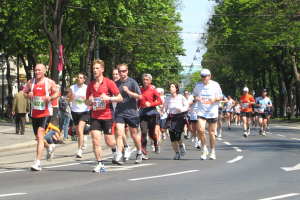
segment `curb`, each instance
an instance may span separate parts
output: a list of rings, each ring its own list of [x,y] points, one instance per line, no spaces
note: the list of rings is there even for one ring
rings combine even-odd
[[[34,140],[31,141],[22,143],[20,143],[16,144],[2,147],[0,147],[0,152],[15,150],[25,148],[32,147],[36,145],[36,141]]]

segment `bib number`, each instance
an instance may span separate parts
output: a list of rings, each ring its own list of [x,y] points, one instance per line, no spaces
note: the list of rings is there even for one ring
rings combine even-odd
[[[43,97],[37,96],[36,96],[33,98],[32,105],[33,109],[36,110],[44,110],[47,108],[45,107],[45,103],[42,98]]]
[[[92,106],[94,111],[99,110],[103,110],[106,108],[106,104],[105,101],[101,100],[103,99],[98,98],[94,98],[93,102],[93,106]]]
[[[81,97],[77,97],[76,99],[75,97],[75,103],[79,105],[81,105],[85,103],[85,100],[82,98]]]
[[[249,103],[243,103],[242,106],[242,108],[248,108],[249,107]]]

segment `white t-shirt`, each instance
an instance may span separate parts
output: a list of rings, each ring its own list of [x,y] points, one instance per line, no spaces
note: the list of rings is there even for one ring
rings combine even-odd
[[[180,94],[179,93],[176,97],[170,96],[166,98],[164,106],[167,112],[167,113],[172,114],[177,114],[179,113],[188,111],[189,106],[188,103],[188,102],[184,96]]]
[[[87,105],[85,104],[86,96],[87,85],[85,84],[84,84],[80,87],[79,88],[77,84],[75,84],[70,87],[74,96],[74,98],[72,102],[71,103],[71,108],[72,112],[87,112],[89,110]]]
[[[218,116],[218,112],[219,102],[214,102],[216,103],[211,104],[209,100],[216,98],[220,99],[223,95],[222,96],[222,91],[219,84],[213,80],[209,80],[208,84],[206,86],[205,84],[201,82],[197,83],[193,91],[193,96],[197,97],[201,97],[203,100],[203,102],[197,102],[196,111],[198,116],[206,118],[217,118]]]

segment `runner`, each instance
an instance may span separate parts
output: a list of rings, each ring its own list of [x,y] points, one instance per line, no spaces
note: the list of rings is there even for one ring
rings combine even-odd
[[[148,154],[147,149],[147,137],[149,136],[153,141],[154,148],[156,153],[160,153],[159,141],[158,137],[159,133],[157,131],[156,125],[159,125],[160,117],[160,116],[156,108],[156,106],[161,105],[162,101],[159,94],[155,88],[151,85],[152,81],[152,75],[150,74],[143,74],[142,78],[143,82],[143,87],[141,88],[141,92],[142,96],[139,102],[140,112],[140,123],[141,131],[142,151],[145,156],[149,155]]]
[[[122,137],[123,142],[124,146],[124,159],[125,161],[129,160],[131,153],[131,151],[128,144],[127,139],[128,126],[126,124],[125,126],[125,133]],[[120,78],[120,76],[117,68],[114,68],[112,72],[113,81],[116,83]],[[116,133],[115,135],[116,129],[116,124],[113,119],[112,132],[112,134],[116,136],[118,135]],[[114,113],[117,104],[118,103],[114,102],[112,103],[113,111]],[[113,158],[113,164],[118,164],[116,163],[115,162],[115,158]],[[113,116],[114,118],[114,115]]]
[[[191,136],[191,125],[190,123],[186,123],[184,127],[184,137],[185,139],[189,139]],[[190,107],[190,105],[191,105],[194,99],[193,97],[188,90],[185,90],[184,92],[184,96],[188,102]],[[188,116],[189,118],[189,115]]]
[[[256,99],[256,103],[258,107],[259,117],[259,123],[260,129],[259,133],[264,136],[266,135],[267,125],[268,118],[270,115],[270,108],[272,108],[272,103],[269,97],[267,97],[267,90],[265,89],[263,89],[262,94],[262,96],[261,96]]]
[[[44,139],[45,131],[51,118],[52,109],[51,105],[51,101],[58,98],[59,94],[56,85],[54,81],[46,77],[45,78],[46,69],[45,65],[41,64],[37,64],[34,69],[35,79],[29,80],[23,90],[26,97],[31,99],[31,108],[32,124],[35,136],[37,141],[36,154],[36,159],[31,167],[31,171],[42,171],[41,164],[41,160],[44,147]]]
[[[184,144],[181,139],[181,135],[183,131],[185,123],[186,123],[187,119],[186,117],[189,105],[188,104],[187,100],[181,94],[177,94],[179,93],[179,88],[178,84],[172,83],[170,85],[170,90],[171,96],[168,97],[165,102],[164,107],[166,110],[168,114],[168,118],[167,120],[169,133],[172,146],[173,149],[175,153],[174,160],[178,160],[186,154],[186,149]]]
[[[227,100],[227,98],[223,98],[223,100],[219,102],[218,114],[217,127],[217,131],[216,133],[218,138],[222,138],[223,126],[224,114],[225,116],[224,109],[224,105]]]
[[[202,69],[200,75],[201,73],[202,82],[197,83],[193,91],[193,94],[198,104],[197,107],[198,122],[197,127],[199,133],[199,137],[201,140],[202,148],[202,152],[200,158],[202,160],[207,160],[208,150],[206,145],[205,128],[206,123],[208,123],[208,131],[210,139],[210,146],[211,150],[209,155],[209,159],[216,160],[215,143],[215,134],[217,127],[218,113],[219,101],[221,101],[223,97],[221,89],[219,84],[211,79],[211,72],[207,69]]]
[[[236,100],[236,105],[234,107],[235,118],[234,116],[235,120],[235,124],[236,126],[240,126],[241,120],[241,116],[240,118],[241,112],[241,106],[239,102],[237,101]]]
[[[233,117],[233,107],[235,103],[235,102],[230,95],[229,97],[228,95],[227,100],[224,106],[225,116],[224,116],[226,121],[228,130],[231,130],[231,121]]]
[[[91,127],[90,129],[95,157],[98,163],[93,170],[93,172],[104,172],[105,170],[104,165],[102,159],[100,141],[101,131],[103,131],[106,144],[112,149],[113,153],[116,152],[116,142],[114,137],[111,133],[112,123],[112,117],[111,102],[120,102],[123,100],[118,88],[115,83],[111,80],[103,76],[105,65],[102,60],[95,60],[93,63],[93,74],[95,80],[91,81],[87,88],[86,94],[87,104],[92,107],[91,118]]]
[[[167,134],[166,131],[167,127],[166,129],[166,122],[168,114],[166,112],[164,108],[165,99],[164,90],[163,88],[157,88],[157,91],[160,95],[161,101],[162,99],[162,104],[157,106],[157,109],[160,115],[160,122],[158,127],[160,131],[161,139],[164,140],[165,140],[167,136],[165,135]]]
[[[248,137],[250,134],[250,127],[252,114],[253,108],[252,110],[252,105],[255,104],[255,101],[252,95],[249,94],[249,90],[248,87],[244,87],[243,90],[243,94],[240,98],[241,106],[241,115],[243,123],[243,135],[244,137]]]
[[[78,158],[82,158],[82,154],[84,149],[84,129],[86,124],[89,120],[90,118],[90,114],[88,106],[85,103],[86,99],[86,95],[87,85],[85,84],[86,76],[82,73],[78,73],[77,78],[77,83],[71,86],[69,91],[68,98],[70,99],[71,103],[71,111],[73,122],[76,127],[76,133],[78,137],[78,150],[76,154],[77,159]]]
[[[114,121],[115,119],[117,130],[117,145],[118,149],[116,158],[116,162],[121,165],[122,163],[123,165],[122,158],[123,143],[122,139],[125,132],[125,124],[128,124],[131,135],[136,147],[137,151],[136,159],[135,163],[138,164],[142,162],[141,136],[138,134],[139,120],[139,116],[137,108],[137,102],[141,97],[141,92],[139,87],[136,81],[128,76],[128,68],[127,64],[117,64],[118,71],[120,75],[120,79],[116,83],[120,91],[124,101],[118,103],[116,107]]]
[[[192,142],[194,142],[194,147],[198,149],[201,149],[201,141],[198,136],[199,136],[199,133],[197,131],[197,124],[198,120],[197,113],[197,102],[193,99],[195,98],[190,98],[190,101],[188,101],[189,105],[188,116],[188,124],[189,130],[192,136]],[[191,96],[193,97],[192,94]]]

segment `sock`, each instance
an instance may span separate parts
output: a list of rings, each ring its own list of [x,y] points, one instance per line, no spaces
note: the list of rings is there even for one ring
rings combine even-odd
[[[137,154],[142,154],[142,152],[143,151],[139,150],[138,149]]]
[[[116,147],[112,147],[114,148],[111,148],[112,153],[115,153],[116,151]]]
[[[99,160],[101,161],[98,161],[98,165],[99,164],[103,165],[103,160]]]

